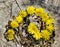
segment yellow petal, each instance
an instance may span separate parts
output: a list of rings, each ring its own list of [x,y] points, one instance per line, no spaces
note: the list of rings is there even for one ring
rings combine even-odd
[[[8,35],[7,39],[10,41],[14,39],[14,36],[12,35]]]
[[[19,15],[23,16],[21,17],[26,17],[27,16],[27,12],[23,10],[19,12],[21,13]]]
[[[54,19],[50,18],[52,19],[48,19],[46,22],[46,26],[47,25],[54,23]]]
[[[42,16],[42,21],[46,22],[49,18],[49,17],[48,13],[43,13]]]
[[[42,37],[41,33],[38,31],[33,35],[33,39],[34,38],[37,40],[41,39]]]
[[[42,30],[42,36],[44,40],[49,40],[50,38],[51,33],[47,30]]]
[[[15,21],[12,21],[10,24],[12,28],[16,28],[20,25]]]
[[[21,16],[17,16],[15,19],[15,21],[19,22],[17,23],[22,23],[23,19]]]
[[[29,6],[27,9],[28,14],[33,14],[35,9],[33,6]]]
[[[9,34],[10,34],[14,35],[15,33],[16,32],[12,29],[10,29],[6,32]]]
[[[46,30],[47,29],[52,32],[54,30],[54,26],[52,25],[48,25],[50,26],[46,26]]]
[[[38,17],[39,16],[43,13],[44,13],[44,9],[42,8],[36,8],[35,13]]]

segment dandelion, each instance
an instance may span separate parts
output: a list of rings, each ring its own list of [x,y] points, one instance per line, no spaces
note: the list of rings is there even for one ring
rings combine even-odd
[[[10,41],[12,41],[14,38],[14,36],[12,35],[8,35],[7,39]]]
[[[17,16],[15,19],[15,21],[19,22],[17,23],[22,23],[23,19],[21,16]]]
[[[46,25],[50,25],[50,24],[54,23],[54,19],[52,18],[51,18],[46,21]]]
[[[28,27],[28,32],[31,34],[33,34],[33,39],[34,37],[37,41],[38,40],[42,37],[40,31],[37,27],[35,23],[30,23],[30,25]]]
[[[42,38],[47,41],[48,40],[50,39],[50,35],[51,35],[49,31],[47,30],[42,30]]]
[[[33,14],[35,9],[33,6],[29,6],[27,9],[28,14]]]
[[[21,13],[19,15],[23,17],[26,17],[27,16],[27,12],[23,10],[19,12]]]
[[[52,25],[48,25],[50,26],[46,26],[46,30],[47,28],[50,32],[54,31],[54,26]]]
[[[30,23],[28,27],[28,31],[30,34],[34,34],[38,29],[35,23],[31,22],[33,23]]]
[[[43,13],[42,16],[42,21],[46,22],[49,18],[48,13]]]
[[[12,21],[10,24],[11,27],[13,28],[17,28],[19,25],[16,21]]]
[[[16,32],[12,29],[9,29],[7,32],[7,34],[11,34],[14,35],[15,33]]]
[[[38,31],[33,35],[33,39],[34,38],[37,40],[41,39],[42,37],[41,33]]]
[[[42,8],[36,8],[35,13],[37,16],[41,16],[42,13],[44,13],[44,9]]]

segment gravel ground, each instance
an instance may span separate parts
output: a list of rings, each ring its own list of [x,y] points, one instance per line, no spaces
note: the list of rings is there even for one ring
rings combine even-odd
[[[17,0],[18,4],[16,3],[16,0],[0,0],[0,47],[22,47],[22,46],[20,46],[18,44],[16,46],[15,43],[12,42],[10,41],[10,42],[7,42],[4,38],[3,34],[6,29],[5,29],[5,26],[10,18],[11,20],[12,16],[17,16],[18,13],[19,13],[21,7],[21,9],[24,9],[24,7],[26,7],[26,6],[22,6],[21,4],[22,4],[22,1],[21,0]],[[47,10],[46,8],[46,11],[50,12],[51,15],[52,15],[52,17],[54,17],[55,18],[55,34],[57,35],[55,36],[55,41],[54,44],[52,44],[52,47],[60,47],[60,16],[58,14],[55,14]],[[29,1],[27,0],[27,1],[25,1],[27,4],[29,4]],[[35,8],[37,5],[35,5]],[[59,12],[60,12],[60,9]],[[24,0],[23,0],[24,1]],[[27,2],[28,2],[28,3]],[[19,4],[19,5],[18,4]]]

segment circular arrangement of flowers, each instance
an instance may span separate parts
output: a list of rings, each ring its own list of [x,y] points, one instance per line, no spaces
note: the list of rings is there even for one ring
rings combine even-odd
[[[26,10],[22,10],[20,11],[18,16],[14,17],[14,19],[11,21],[8,22],[8,25],[6,26],[6,32],[4,33],[4,35],[7,40],[12,41],[15,39],[16,39],[15,36],[17,36],[17,38],[20,38],[22,42],[21,43],[24,41],[24,40],[26,41],[27,40],[27,41],[33,41],[29,43],[32,43],[34,42],[37,43],[37,40],[39,43],[40,41],[48,41],[48,42],[54,38],[54,35],[55,35],[54,33],[55,33],[55,28],[54,28],[54,18],[52,18],[42,7],[35,8],[34,6],[29,6],[29,7],[28,6]],[[22,38],[24,38],[22,39]],[[27,39],[25,40],[25,39]]]

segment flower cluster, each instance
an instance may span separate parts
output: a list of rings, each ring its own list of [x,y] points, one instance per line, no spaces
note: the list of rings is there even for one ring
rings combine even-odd
[[[27,32],[33,36],[33,38],[37,39],[35,40],[40,40],[41,38],[47,41],[48,40],[49,40],[51,36],[53,31],[55,31],[54,24],[54,19],[50,17],[48,13],[44,11],[44,9],[40,7],[36,8],[32,7],[34,6],[30,6],[28,7],[26,8],[28,9],[20,11],[19,15],[12,21],[10,22],[10,26],[12,29],[10,29],[7,31],[8,37],[7,36],[8,40],[13,40],[14,39],[15,31],[13,29],[18,28],[16,27],[20,27],[19,26],[23,21],[24,18],[30,15],[30,17],[33,13],[35,16],[39,16],[45,24],[45,26],[46,26],[44,30],[40,30],[34,22],[31,22],[29,25],[27,30],[29,30]]]
[[[7,31],[8,37],[7,36],[8,40],[13,40],[14,38],[15,33],[14,32],[16,31],[12,30],[16,28],[20,26],[19,25],[23,22],[23,18],[27,16],[27,12],[23,10],[24,11],[20,11],[19,15],[12,21],[11,20],[10,25],[12,29],[10,29]]]
[[[10,29],[7,31],[8,35],[7,39],[9,40],[13,40],[14,39],[15,31],[12,29]]]
[[[42,38],[42,36],[39,29],[38,29],[36,24],[34,23],[30,23],[28,27],[28,32],[33,35],[33,39],[34,37],[37,41],[38,40]]]
[[[56,29],[54,28],[54,19],[49,16],[49,14],[47,12],[45,12],[43,8],[37,8],[35,10],[33,9],[32,13],[35,14],[36,16],[39,16],[40,18],[42,18],[42,21],[46,23],[46,29],[43,30],[40,30],[36,27],[35,23],[30,23],[30,25],[28,26],[28,31],[30,34],[33,34],[33,36],[36,40],[39,40],[40,38],[43,38],[44,40],[46,40],[46,41],[49,40],[52,34],[53,31]],[[33,8],[29,7],[29,10],[31,10]],[[30,15],[31,12],[28,11]],[[34,8],[34,7],[33,7]]]

